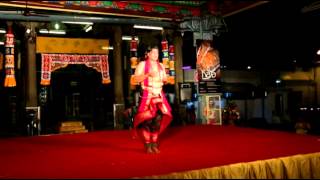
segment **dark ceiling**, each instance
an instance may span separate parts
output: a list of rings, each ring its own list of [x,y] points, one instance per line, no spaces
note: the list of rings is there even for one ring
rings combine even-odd
[[[316,52],[320,47],[320,36],[319,32],[320,12],[317,8],[319,1],[310,1],[306,0],[302,2],[289,1],[272,1],[256,7],[233,15],[225,18],[226,23],[228,27],[228,32],[221,35],[217,40],[217,45],[220,50],[221,56],[221,63],[230,68],[243,68],[250,65],[258,69],[292,69],[296,67],[300,67],[307,68],[312,67],[317,58]]]
[[[202,1],[164,1],[148,0],[149,2],[160,3],[166,3],[175,6],[182,6],[196,8],[200,8],[202,13],[210,13],[210,10],[215,9],[216,13],[223,16],[227,27],[227,32],[220,33],[222,34],[215,38],[215,46],[219,49],[222,65],[232,69],[242,69],[249,65],[257,69],[291,69],[298,66],[307,68],[312,66],[317,59],[316,52],[320,47],[319,23],[320,21],[320,1],[311,0],[285,1],[280,0],[276,1],[242,0],[216,0],[214,4],[210,0]],[[122,22],[119,15],[115,17],[106,17],[116,21]],[[61,14],[52,11],[48,14]],[[42,18],[36,16],[34,17],[30,16],[27,18]],[[3,12],[9,7],[2,7]],[[42,12],[39,10],[33,10],[36,12]],[[135,1],[137,2],[147,2],[146,1]]]

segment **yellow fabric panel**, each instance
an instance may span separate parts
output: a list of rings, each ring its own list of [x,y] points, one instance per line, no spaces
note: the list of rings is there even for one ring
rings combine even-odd
[[[313,178],[318,179],[320,178],[320,153],[310,153],[312,154],[298,155],[292,156],[273,159],[263,160],[245,163],[239,163],[223,166],[204,169],[173,173],[168,174],[164,175],[144,177],[150,179],[309,179]]]
[[[108,54],[108,50],[104,49],[101,48],[103,47],[108,47],[109,45],[109,40],[107,39],[95,39],[73,38],[69,38],[49,37],[37,37],[36,44],[36,52],[39,53],[51,53],[72,54]]]

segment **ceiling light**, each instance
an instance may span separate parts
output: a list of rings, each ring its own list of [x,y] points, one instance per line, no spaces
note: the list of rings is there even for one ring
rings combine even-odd
[[[63,30],[53,30],[41,29],[40,28],[39,33],[45,34],[49,34],[47,33],[52,34],[65,34],[67,33]]]
[[[122,40],[129,40],[127,41],[132,40],[132,36],[122,36]],[[138,37],[134,37],[134,40],[138,41],[139,40]]]
[[[85,28],[85,32],[90,32],[88,31],[92,30],[92,25],[87,25]]]
[[[50,32],[46,29],[40,29],[39,32],[41,32],[39,33],[46,34]]]
[[[66,32],[62,30],[49,30],[49,33],[52,34],[66,34]]]
[[[57,31],[60,27],[61,26],[57,23],[56,24],[55,22],[54,27]]]
[[[139,29],[144,29],[159,30],[163,30],[163,27],[153,26],[149,26],[139,25],[135,25],[132,27]]]
[[[83,22],[77,21],[79,22],[75,21],[62,21],[62,23],[69,24],[74,24],[87,25],[93,25],[93,22]]]
[[[320,48],[317,52],[317,55],[320,55]]]
[[[85,17],[79,16],[75,16],[72,18],[79,20],[102,20],[105,18],[99,17]]]
[[[27,34],[30,34],[31,30],[29,27],[26,31]]]
[[[113,46],[102,46],[101,49],[106,50],[113,50],[114,49]]]
[[[0,29],[0,33],[6,33],[6,30],[2,29]]]

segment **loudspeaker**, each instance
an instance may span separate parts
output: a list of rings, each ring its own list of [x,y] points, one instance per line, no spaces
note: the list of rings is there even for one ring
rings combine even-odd
[[[196,99],[196,89],[195,84],[190,82],[190,83],[185,82],[183,83],[179,83],[179,97],[180,103],[185,103],[189,101],[195,101]]]
[[[179,83],[180,95],[180,102],[183,103],[188,100],[191,100],[192,98],[192,87],[190,83]]]

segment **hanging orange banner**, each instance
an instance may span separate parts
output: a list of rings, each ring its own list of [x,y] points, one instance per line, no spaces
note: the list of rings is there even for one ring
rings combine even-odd
[[[15,87],[16,85],[15,72],[14,67],[15,69],[14,54],[14,36],[12,33],[11,26],[8,26],[8,32],[5,36],[6,39],[5,44],[5,76],[4,87]]]
[[[3,55],[4,54],[0,53],[0,72],[3,68],[3,66],[4,60]]]

